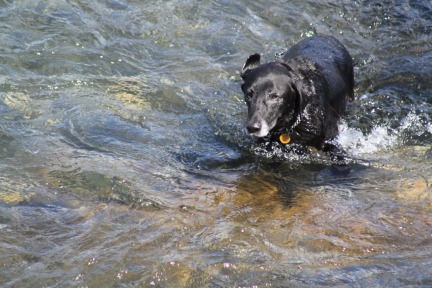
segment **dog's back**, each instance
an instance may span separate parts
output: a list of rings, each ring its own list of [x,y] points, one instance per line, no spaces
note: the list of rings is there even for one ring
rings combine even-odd
[[[351,56],[344,46],[338,40],[331,36],[318,35],[303,40],[292,47],[288,50],[284,57],[284,61],[291,64],[293,59],[298,58],[302,58],[310,60],[316,64],[318,69],[324,77],[327,82],[329,92],[327,99],[334,110],[341,116],[345,113],[347,99],[354,100],[354,86],[353,63]]]

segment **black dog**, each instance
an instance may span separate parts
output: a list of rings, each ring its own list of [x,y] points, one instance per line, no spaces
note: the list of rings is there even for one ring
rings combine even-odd
[[[303,40],[288,50],[283,59],[260,65],[260,54],[253,54],[248,58],[241,72],[241,76],[244,81],[242,88],[248,108],[248,118],[246,124],[246,129],[250,135],[261,138],[269,136],[273,139],[278,139],[285,144],[289,142],[310,146],[331,154],[332,158],[343,159],[344,151],[338,144],[333,141],[338,134],[337,122],[346,110],[347,99],[354,100],[354,90],[353,61],[348,51],[339,41],[330,36],[314,36]]]

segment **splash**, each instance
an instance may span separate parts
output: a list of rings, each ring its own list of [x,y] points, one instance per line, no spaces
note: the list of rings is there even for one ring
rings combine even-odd
[[[432,122],[429,115],[421,111],[418,113],[411,111],[405,118],[401,123],[399,130],[399,132],[402,136],[404,140],[404,144],[410,144],[414,138],[422,138],[426,142],[430,142],[432,134]],[[416,143],[419,144],[424,144],[422,143]]]
[[[371,154],[376,153],[380,151],[390,149],[398,145],[398,139],[397,135],[393,133],[390,129],[384,126],[375,126],[368,135],[364,135],[361,131],[355,128],[351,128],[343,121],[339,126],[340,133],[338,137],[338,141],[342,146],[350,155],[357,156],[362,156],[366,154]]]
[[[432,126],[428,114],[419,114],[414,111],[410,111],[400,122],[400,126],[396,128],[392,128],[386,125],[375,125],[368,134],[365,134],[358,129],[350,127],[349,128],[346,122],[341,122],[339,125],[339,129],[340,133],[338,137],[339,142],[350,155],[357,156],[372,155],[384,151],[396,148],[402,145],[413,144],[412,141],[416,144],[424,145],[430,141],[432,134]]]

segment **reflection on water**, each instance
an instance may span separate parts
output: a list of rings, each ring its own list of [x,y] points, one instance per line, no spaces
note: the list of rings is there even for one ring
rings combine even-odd
[[[200,2],[182,1],[41,1],[0,1],[0,31],[2,40],[0,70],[0,281],[4,287],[330,287],[371,287],[432,286],[432,216],[432,160],[431,33],[432,7],[430,1],[341,1],[310,1]],[[303,38],[318,33],[333,34],[348,47],[356,63],[356,101],[350,104],[349,113],[341,123],[339,140],[351,156],[351,170],[339,171],[330,165],[326,155],[313,150],[306,156],[288,154],[276,147],[270,152],[242,133],[246,108],[241,96],[239,70],[249,54],[260,52],[267,61],[280,56],[286,48]]]

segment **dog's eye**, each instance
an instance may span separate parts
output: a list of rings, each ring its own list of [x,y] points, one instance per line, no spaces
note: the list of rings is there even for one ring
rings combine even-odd
[[[270,99],[273,100],[277,99],[279,97],[278,94],[274,93],[270,93],[269,96]]]

